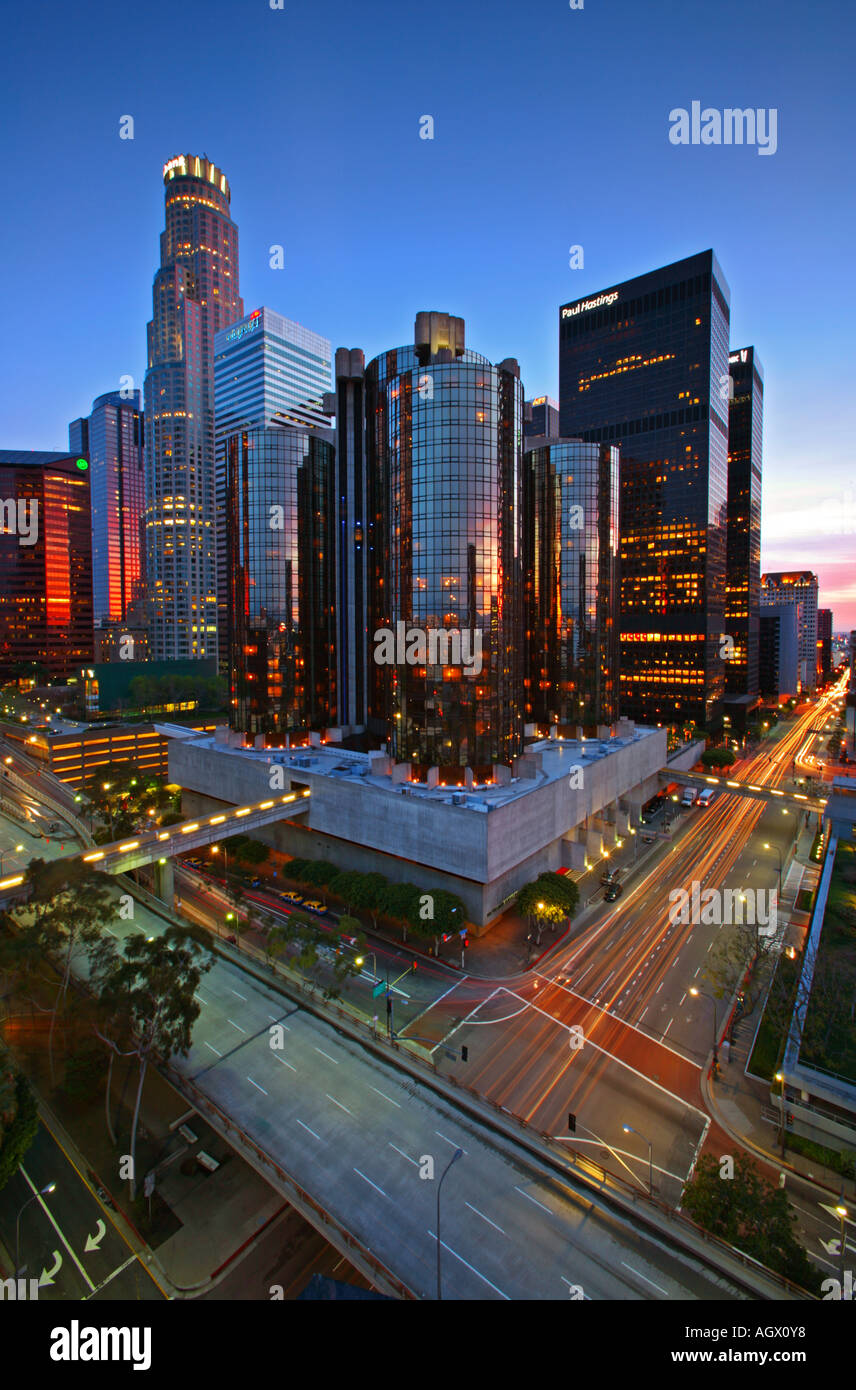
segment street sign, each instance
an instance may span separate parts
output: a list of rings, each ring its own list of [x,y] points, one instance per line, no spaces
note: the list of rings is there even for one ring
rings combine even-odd
[[[385,982],[381,981],[372,988],[372,997],[376,998],[385,992],[386,988]]]

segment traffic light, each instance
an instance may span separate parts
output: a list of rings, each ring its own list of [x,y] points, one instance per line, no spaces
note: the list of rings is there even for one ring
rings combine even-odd
[[[466,1063],[468,1059],[468,1046],[462,1046],[461,1051],[461,1060]]]
[[[412,965],[412,969],[415,971],[417,968],[418,961],[414,960]]]
[[[576,1118],[574,1113],[570,1112],[568,1114],[568,1131],[575,1134],[576,1128]]]

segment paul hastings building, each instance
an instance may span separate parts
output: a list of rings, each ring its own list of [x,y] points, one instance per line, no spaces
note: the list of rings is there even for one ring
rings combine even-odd
[[[728,466],[729,289],[712,250],[705,252],[560,307],[560,424],[562,436],[620,447],[620,713],[648,724],[694,721],[712,730],[720,724],[725,683],[724,652]]]
[[[391,732],[391,752],[397,761],[410,763],[415,779],[424,780],[435,767],[440,781],[460,780],[468,766],[478,780],[490,777],[493,763],[508,763],[522,750],[525,641],[523,615],[523,553],[522,392],[517,361],[509,358],[497,365],[465,347],[463,319],[428,311],[417,315],[413,345],[388,350],[369,363],[365,373],[366,455],[372,525],[369,557],[369,722],[376,732]]]

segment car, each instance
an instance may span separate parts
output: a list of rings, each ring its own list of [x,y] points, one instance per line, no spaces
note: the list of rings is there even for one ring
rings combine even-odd
[[[618,881],[619,872],[616,868],[612,870],[607,870],[602,874],[600,882],[602,886],[608,886]]]
[[[257,888],[261,886],[261,879],[258,877],[251,879],[249,887],[253,888]]]
[[[606,889],[604,895],[605,902],[613,902],[623,893],[623,885],[614,880]]]
[[[708,807],[716,796],[716,791],[712,788],[707,788],[702,790],[698,798],[698,805],[702,808]]]
[[[282,900],[290,904],[295,906],[303,904],[304,900],[301,894],[291,891],[280,892],[279,896]]]
[[[689,807],[694,806],[698,798],[698,790],[694,787],[687,786],[684,790],[681,801],[681,805],[685,807]]]
[[[321,902],[317,900],[305,900],[303,903],[303,908],[308,911],[318,914],[323,914],[326,910],[325,905]]]
[[[59,833],[60,829],[59,823],[53,820],[48,827],[48,833],[53,834]]]
[[[655,843],[656,836],[647,834],[641,836],[643,843],[649,845]]]

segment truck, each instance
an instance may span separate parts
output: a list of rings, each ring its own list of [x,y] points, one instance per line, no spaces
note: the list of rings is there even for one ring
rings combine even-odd
[[[698,796],[698,791],[695,787],[687,786],[684,790],[681,803],[684,807],[692,806],[696,803]]]

